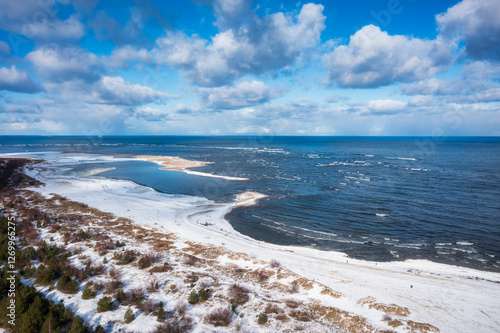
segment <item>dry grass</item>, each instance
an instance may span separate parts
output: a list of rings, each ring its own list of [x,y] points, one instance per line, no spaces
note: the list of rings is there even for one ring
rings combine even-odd
[[[326,295],[330,296],[334,298],[340,298],[344,296],[343,294],[335,291],[333,291],[329,288],[325,287],[321,292],[322,295]]]
[[[288,300],[285,300],[285,305],[290,308],[295,309],[299,307],[302,303],[302,302],[290,299],[286,299]]]
[[[294,309],[296,310],[292,310],[289,314],[289,316],[299,321],[304,322],[309,322],[315,319],[314,315],[309,311],[307,310]]]
[[[154,273],[159,273],[168,272],[173,270],[172,266],[165,264],[161,265],[159,265],[153,266],[150,270],[149,268],[149,272]]]

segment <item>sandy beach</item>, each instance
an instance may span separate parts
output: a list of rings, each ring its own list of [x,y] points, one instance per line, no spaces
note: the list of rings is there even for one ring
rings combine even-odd
[[[382,320],[383,313],[379,309],[392,305],[409,310],[404,319],[408,322],[428,323],[442,332],[496,332],[499,326],[500,298],[492,296],[500,294],[500,274],[441,264],[423,260],[412,260],[380,263],[350,259],[344,253],[321,251],[310,248],[281,246],[259,242],[236,232],[223,217],[236,206],[256,204],[264,195],[249,192],[239,194],[232,203],[222,204],[212,202],[206,199],[183,196],[175,196],[159,193],[149,188],[123,180],[65,177],[57,175],[53,170],[36,166],[26,172],[47,185],[31,189],[48,197],[54,193],[120,217],[128,218],[138,225],[152,227],[165,232],[173,233],[181,239],[219,246],[236,253],[243,253],[254,259],[267,261],[278,260],[282,266],[303,277],[326,286],[342,296],[338,298],[330,298],[326,304],[366,318],[374,328],[382,330],[390,328]],[[183,169],[189,166],[181,159],[160,157],[154,162],[178,164],[168,166]],[[391,329],[403,332],[403,327]]]
[[[229,176],[219,175],[208,173],[189,170],[193,168],[203,167],[211,163],[209,162],[205,162],[189,160],[178,157],[172,156],[137,155],[129,154],[104,154],[92,152],[68,151],[64,153],[92,154],[98,154],[102,155],[119,157],[130,158],[134,158],[145,161],[156,163],[161,166],[160,170],[167,170],[184,172],[184,173],[206,177],[219,178],[229,180],[243,181],[248,180],[248,178]]]

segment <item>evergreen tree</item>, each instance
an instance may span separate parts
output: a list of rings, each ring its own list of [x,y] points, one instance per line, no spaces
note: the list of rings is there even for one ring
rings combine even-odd
[[[188,299],[188,301],[190,304],[194,304],[198,302],[199,298],[199,296],[195,290],[192,290],[192,291]]]
[[[67,332],[70,333],[88,333],[88,331],[87,327],[84,326],[84,323],[82,318],[78,316],[76,316],[73,321],[72,324],[71,329]]]
[[[134,316],[132,309],[129,306],[125,313],[124,318],[124,319],[126,323],[130,323],[135,319]]]
[[[163,307],[163,302],[160,302],[159,305],[159,309],[157,317],[157,321],[162,322],[164,321],[166,314]]]

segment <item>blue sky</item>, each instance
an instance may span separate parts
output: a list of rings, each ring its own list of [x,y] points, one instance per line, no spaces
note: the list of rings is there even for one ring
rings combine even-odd
[[[295,135],[500,135],[500,0],[433,1],[429,0],[367,0],[302,2],[290,1],[210,0],[172,1],[23,0],[14,2],[0,1],[0,134],[105,135],[129,134],[186,135],[250,135],[254,134]]]

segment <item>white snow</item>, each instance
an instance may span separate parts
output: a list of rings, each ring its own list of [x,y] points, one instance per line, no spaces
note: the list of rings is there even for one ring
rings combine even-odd
[[[327,299],[317,291],[317,297],[327,304],[365,317],[376,327],[382,329],[389,328],[381,321],[380,312],[358,303],[360,299],[371,296],[379,303],[394,304],[408,308],[411,312],[407,319],[436,326],[443,332],[497,332],[500,325],[500,274],[420,260],[413,260],[377,263],[352,259],[342,253],[322,251],[302,247],[280,246],[257,241],[236,232],[224,218],[231,209],[239,205],[253,204],[260,198],[259,194],[243,194],[230,203],[216,203],[204,198],[160,193],[129,181],[109,179],[102,177],[80,177],[60,176],[51,166],[60,166],[78,161],[95,162],[113,159],[108,156],[49,153],[41,154],[22,154],[26,157],[42,158],[49,161],[26,172],[43,182],[47,186],[30,189],[45,195],[56,193],[74,201],[81,202],[105,212],[109,212],[121,217],[129,218],[137,224],[156,227],[167,232],[174,232],[180,239],[223,246],[230,251],[245,253],[260,260],[268,261],[275,259],[288,269],[308,279],[321,283],[335,291],[342,293],[344,297]],[[71,304],[79,314],[94,317],[96,299],[82,302],[65,296],[65,304]],[[148,323],[139,316],[129,327],[138,331]],[[128,280],[134,281],[134,272],[125,270],[123,274]],[[48,294],[58,299],[62,296],[55,290]],[[125,312],[126,308],[121,306],[120,311]]]

